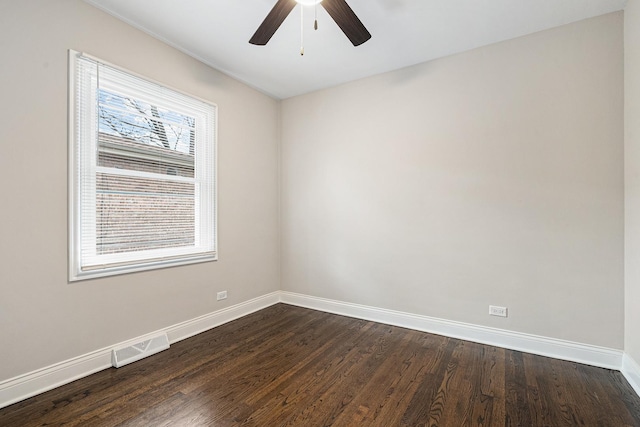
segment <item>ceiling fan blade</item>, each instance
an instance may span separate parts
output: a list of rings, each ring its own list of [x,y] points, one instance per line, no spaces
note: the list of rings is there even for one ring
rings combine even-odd
[[[354,46],[358,46],[370,39],[371,35],[350,7],[345,0],[324,0],[320,3],[352,43]]]
[[[289,14],[297,4],[295,0],[278,0],[275,5],[258,28],[250,40],[249,43],[256,45],[266,45],[271,38]]]

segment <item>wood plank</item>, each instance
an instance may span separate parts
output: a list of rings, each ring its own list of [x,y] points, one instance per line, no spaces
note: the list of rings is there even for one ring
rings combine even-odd
[[[51,425],[84,426],[337,426],[559,426],[565,425],[608,426],[640,426],[640,399],[619,372],[464,341],[282,304],[278,304],[175,344],[168,350],[119,369],[109,369],[0,410],[0,425],[8,427]]]

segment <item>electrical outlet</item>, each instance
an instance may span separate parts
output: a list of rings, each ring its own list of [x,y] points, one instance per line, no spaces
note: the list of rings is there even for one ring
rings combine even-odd
[[[217,299],[218,301],[223,300],[227,298],[227,291],[222,291],[217,293]]]
[[[489,314],[493,316],[506,317],[507,317],[507,307],[494,306],[490,305],[489,308]]]

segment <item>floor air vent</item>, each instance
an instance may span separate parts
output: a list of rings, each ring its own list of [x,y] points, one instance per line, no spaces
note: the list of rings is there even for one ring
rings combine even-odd
[[[112,350],[112,366],[118,368],[127,364],[131,363],[169,348],[168,336],[165,333],[126,347],[118,348]]]

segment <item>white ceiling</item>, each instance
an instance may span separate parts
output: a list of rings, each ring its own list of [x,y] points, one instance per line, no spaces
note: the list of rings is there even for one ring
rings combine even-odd
[[[627,0],[346,0],[373,36],[370,40],[357,48],[352,45],[322,7],[318,7],[319,31],[313,31],[314,7],[305,7],[305,55],[300,57],[300,4],[296,7],[266,46],[252,46],[248,41],[277,0],[84,0],[101,9],[241,81],[274,97],[282,99],[404,67],[591,17],[623,9]]]

